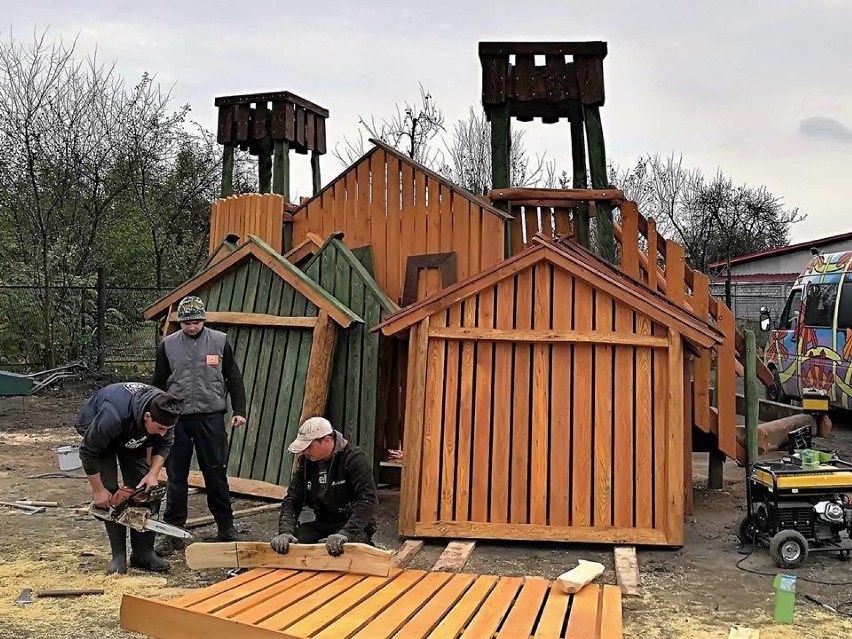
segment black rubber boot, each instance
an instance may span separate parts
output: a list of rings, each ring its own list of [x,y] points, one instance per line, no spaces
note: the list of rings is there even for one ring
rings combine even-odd
[[[165,572],[170,570],[170,566],[169,562],[163,559],[156,554],[153,549],[155,536],[153,532],[142,533],[134,530],[130,530],[131,546],[130,567],[139,568],[155,572]]]
[[[223,522],[217,522],[217,526],[218,530],[217,535],[217,539],[221,541],[235,541],[237,538],[237,531],[232,521],[225,521]]]
[[[175,551],[184,549],[185,545],[185,540],[172,537],[162,534],[154,547],[154,552],[161,557],[167,557],[172,555]]]
[[[126,574],[127,570],[126,555],[126,543],[127,529],[122,525],[112,522],[104,522],[112,553],[112,558],[105,572],[106,575],[115,574]]]

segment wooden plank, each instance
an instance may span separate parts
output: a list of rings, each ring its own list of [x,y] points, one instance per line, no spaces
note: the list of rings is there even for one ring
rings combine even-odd
[[[647,274],[647,283],[650,289],[654,291],[658,291],[658,270],[657,266],[658,254],[658,236],[656,230],[656,221],[652,218],[647,218],[647,232],[646,234],[647,240],[648,262],[649,266]]]
[[[398,568],[402,568],[412,561],[415,555],[420,552],[424,545],[423,540],[406,540],[401,548],[396,551],[393,556],[391,561],[392,567]]]
[[[266,482],[236,477],[228,477],[229,490],[231,494],[267,499],[276,500],[281,501],[286,494],[287,488]],[[205,489],[205,482],[202,473],[199,471],[189,471],[188,486]],[[168,480],[166,470],[162,469],[157,477],[160,482]]]
[[[427,572],[408,570],[403,572],[395,579],[386,583],[386,585],[349,611],[344,616],[325,628],[315,635],[315,639],[339,639],[343,637],[349,637],[377,615],[399,599],[425,577]]]
[[[359,162],[356,169],[350,172],[356,176],[357,194],[354,203],[353,218],[354,226],[350,226],[347,238],[353,246],[369,245],[371,243],[370,212],[371,192],[370,171],[372,156],[367,160]]]
[[[527,637],[531,635],[543,603],[552,583],[547,579],[532,577],[525,577],[521,591],[513,604],[505,621],[497,634],[498,639],[511,639],[519,637]]]
[[[517,593],[523,583],[523,578],[511,577],[503,577],[487,597],[462,635],[462,639],[480,639],[484,637],[491,637],[498,628]]]
[[[602,201],[607,202],[624,200],[624,195],[622,191],[614,189],[550,189],[528,188],[498,188],[491,191],[488,196],[491,201],[503,201],[514,202],[529,200],[545,200],[559,203],[564,206],[577,202]]]
[[[310,417],[323,415],[325,411],[328,389],[331,361],[337,329],[336,325],[325,310],[321,310],[317,319],[312,338],[304,398],[299,423],[303,422]]]
[[[264,591],[279,584],[282,591],[292,587],[308,576],[289,570],[275,570],[262,577],[235,589],[219,594],[191,607],[195,612],[214,613],[226,608],[230,610],[244,610],[246,600],[251,608],[251,602],[261,602],[263,597],[256,597],[257,593]],[[290,581],[293,576],[298,576],[296,580]],[[223,614],[219,616],[232,616]]]
[[[695,425],[705,432],[710,432],[710,395],[709,391],[711,382],[712,352],[707,349],[702,351],[701,356],[694,361],[694,405]],[[709,278],[701,272],[693,272],[693,302],[695,315],[706,321],[709,315]]]
[[[302,592],[297,600],[270,617],[262,620],[261,626],[279,630],[295,623],[326,605],[336,597],[346,592],[366,578],[360,575],[349,575],[335,576],[331,573],[325,574],[333,579],[309,594]]]
[[[213,596],[236,588],[270,573],[274,569],[253,569],[244,573],[228,578],[206,587],[197,589],[193,591],[169,601],[169,605],[184,607],[189,607],[193,604],[203,601]]]
[[[634,499],[635,525],[641,528],[653,526],[653,474],[658,471],[661,460],[654,457],[653,446],[653,411],[652,406],[654,393],[659,391],[652,386],[651,373],[652,352],[646,348],[636,348],[634,352],[635,366],[635,378],[633,386],[635,395],[634,418],[634,461],[635,470],[634,485]],[[646,316],[637,313],[635,317],[636,331],[641,334],[651,335],[651,322]]]
[[[387,212],[386,154],[383,150],[379,149],[371,155],[369,167],[372,183],[372,196],[369,206],[369,239],[367,243],[373,248],[374,277],[382,273],[382,283],[387,287],[387,282],[384,276],[388,268],[389,258],[389,246],[387,242],[388,226],[392,221]]]
[[[489,522],[505,523],[509,520],[510,460],[510,446],[512,442],[512,425],[511,421],[513,393],[512,374],[512,355],[513,345],[509,342],[499,342],[494,347],[494,372],[493,425],[491,448],[491,500]],[[508,278],[498,283],[496,296],[497,302],[496,325],[498,329],[512,330],[515,299],[515,285],[514,278]]]
[[[440,500],[439,519],[451,521],[454,517],[454,501],[457,490],[456,483],[456,459],[460,412],[459,405],[468,398],[459,398],[459,388],[460,376],[459,367],[461,362],[460,355],[461,344],[457,341],[450,341],[445,344],[446,362],[444,386],[444,406],[441,462]],[[461,322],[461,305],[455,305],[449,311],[449,325],[458,326]]]
[[[610,585],[604,585],[601,599],[600,622],[600,635],[601,639],[623,639],[622,603],[622,597],[618,587]]]
[[[472,451],[473,455],[471,505],[470,504],[471,520],[483,522],[488,521],[490,488],[490,445],[492,425],[492,415],[491,406],[493,387],[492,367],[494,346],[488,342],[478,342],[476,346],[474,420]],[[477,312],[477,325],[487,328],[493,327],[495,294],[494,287],[489,287],[478,294],[479,302]]]
[[[565,594],[556,583],[552,583],[550,589],[534,634],[534,639],[561,639],[562,635],[562,631],[568,614],[568,607],[571,599],[571,595]]]
[[[574,378],[572,371],[572,346],[567,343],[558,343],[551,346],[552,367],[551,376],[550,443],[549,447],[550,461],[550,478],[549,521],[551,525],[566,526],[570,524],[570,457],[572,432],[571,415],[571,388]],[[570,332],[572,321],[573,279],[568,272],[558,268],[553,270],[553,331],[557,333]]]
[[[465,400],[460,402],[457,443],[455,494],[455,517],[449,519],[462,520],[468,520],[470,516],[471,469],[471,450],[473,438],[473,402],[475,347],[473,342],[466,341],[461,344],[461,377],[459,395]],[[475,299],[468,299],[463,304],[463,312],[462,321],[467,327],[475,324],[476,312]]]
[[[632,201],[626,201],[621,205],[622,227],[622,240],[621,267],[623,271],[632,277],[640,279],[639,252],[639,212],[636,203]]]
[[[438,624],[443,619],[454,610],[456,605],[474,581],[477,576],[469,574],[449,575],[449,580],[434,597],[415,614],[394,637],[394,639],[425,639]]]
[[[532,358],[532,344],[516,344],[513,376],[512,409],[512,445],[510,487],[511,492],[510,507],[510,522],[515,523],[529,523],[528,507],[529,477],[528,464],[530,452],[530,419],[531,411],[529,391],[533,372],[531,368]],[[528,330],[532,328],[533,296],[533,269],[525,269],[517,274],[516,281],[515,322],[517,331]]]
[[[635,487],[633,472],[634,433],[633,426],[634,402],[634,357],[635,349],[619,345],[615,350],[615,388],[619,389],[614,395],[614,450],[613,473],[614,525],[618,527],[629,527],[633,525],[633,504]],[[615,313],[616,331],[626,334],[633,333],[633,321],[634,314],[628,306],[618,300]]]
[[[652,405],[653,413],[653,447],[655,460],[661,460],[666,458],[667,407],[668,389],[667,351],[659,350],[653,351],[652,366],[652,385],[654,392]],[[666,480],[662,473],[655,468],[653,481],[654,517],[653,525],[655,529],[663,530],[665,525],[665,508]],[[652,332],[658,336],[667,336],[669,330],[653,321]]]
[[[288,588],[286,582],[267,589],[269,597],[262,602],[250,608],[241,610],[230,616],[240,622],[255,624],[265,628],[273,628],[272,624],[267,623],[269,617],[278,613],[294,603],[325,587],[340,577],[340,573],[319,573],[303,571],[296,574],[299,582]]]
[[[311,637],[321,630],[342,617],[349,611],[370,597],[389,583],[387,578],[367,577],[349,590],[340,595],[333,600],[333,605],[322,606],[306,617],[294,624],[283,629],[299,637]],[[403,575],[400,571],[396,576]]]
[[[558,526],[523,524],[495,524],[457,521],[453,522],[421,523],[415,526],[413,534],[418,536],[466,539],[500,539],[536,541],[605,543],[635,545],[667,545],[667,538],[665,532],[655,529],[641,529],[633,527],[619,527],[601,528],[593,526]]]
[[[594,399],[591,376],[592,366],[593,345],[577,344],[574,347],[574,382],[572,402],[573,407],[572,468],[571,483],[572,525],[577,526],[588,526],[592,524],[592,507],[591,500],[593,485],[591,465],[594,453],[592,445],[592,406]],[[592,288],[584,281],[575,277],[574,296],[574,329],[588,331],[592,330]]]
[[[452,576],[448,574],[442,574],[430,573],[394,601],[392,605],[374,618],[352,637],[359,639],[373,639],[377,637],[389,637],[406,625],[408,620],[416,614],[446,583]]]
[[[243,509],[233,510],[233,518],[241,518],[278,510],[281,506],[278,504],[265,504],[265,505]],[[188,519],[185,523],[183,527],[189,529],[200,527],[214,523],[215,519],[212,515],[207,515]]]
[[[452,194],[452,243],[451,250],[457,253],[457,274],[460,281],[479,271],[472,270],[470,253],[468,249],[469,243],[473,240],[469,237],[470,223],[470,213],[471,203],[467,198]]]
[[[457,639],[461,630],[465,628],[471,619],[485,601],[499,581],[499,577],[488,575],[477,576],[475,581],[458,602],[429,636],[429,639]]]
[[[533,365],[531,439],[530,456],[531,461],[529,502],[530,510],[530,522],[534,524],[547,524],[547,519],[549,474],[548,451],[550,439],[550,349],[547,344],[537,343],[533,346]],[[551,308],[552,298],[551,285],[553,268],[547,261],[537,264],[534,268],[534,309],[533,320],[534,328],[538,330],[551,330]]]
[[[643,596],[639,586],[640,580],[636,550],[634,546],[620,546],[613,549],[615,566],[616,579],[621,591],[624,596]]]
[[[324,544],[292,544],[287,554],[282,555],[277,553],[265,542],[220,542],[208,543],[196,542],[186,547],[186,563],[190,569],[217,568],[244,568],[248,567],[279,568],[303,570],[349,572],[357,574],[387,576],[390,572],[393,553],[376,548],[368,544],[354,543],[345,543],[343,554],[337,557],[330,556]]]
[[[428,316],[412,329],[409,341],[409,361],[407,377],[405,427],[404,438],[406,453],[403,459],[400,499],[399,530],[400,535],[413,535],[418,511],[418,497],[420,488],[423,423],[424,413],[429,321]]]
[[[451,541],[447,546],[431,569],[433,571],[460,572],[468,560],[475,547],[475,542],[465,542]]]
[[[654,348],[667,348],[667,339],[648,335],[630,334],[592,330],[526,330],[516,329],[506,330],[497,328],[463,327],[459,328],[443,327],[430,328],[430,336],[445,339],[524,342],[580,343],[589,344],[640,346]]]
[[[683,369],[683,351],[682,338],[677,331],[669,330],[669,341],[667,380],[668,384],[666,423],[666,478],[665,527],[666,537],[671,545],[682,545],[683,541],[684,494],[683,485],[683,394],[684,390]]]
[[[614,358],[613,347],[606,345],[596,345],[593,350],[594,366],[594,387],[593,450],[594,459],[593,474],[594,496],[593,519],[596,526],[612,526],[613,444],[614,420],[613,403],[614,395],[623,390],[617,387],[613,370]],[[595,300],[595,330],[612,330],[614,322],[614,300],[603,292],[597,292]]]
[[[208,639],[212,637],[238,636],[242,639],[300,639],[299,636],[246,625],[233,621],[176,607],[164,605],[162,602],[124,594],[122,598],[120,614],[120,624],[122,629],[148,635],[160,639]]]
[[[589,584],[573,595],[571,610],[566,629],[565,639],[588,639],[601,637],[598,631],[599,609],[599,601],[601,594],[601,586],[594,584]]]
[[[717,386],[716,390],[718,415],[718,441],[719,449],[730,457],[736,458],[736,378],[733,372],[736,364],[735,341],[735,323],[733,313],[723,304],[718,304],[717,309],[719,314],[717,326],[724,333],[725,337],[723,344],[717,349]]]
[[[285,317],[262,313],[224,312],[207,312],[205,323],[210,324],[245,325],[267,327],[313,328],[317,321],[315,317]],[[169,315],[169,321],[173,323],[179,323],[175,312]]]
[[[420,500],[418,521],[438,521],[439,485],[441,480],[442,430],[443,396],[445,389],[444,367],[445,349],[445,340],[430,339],[428,345],[424,420],[422,442],[422,466],[420,484]],[[446,325],[446,316],[443,312],[430,317],[430,328],[433,324]]]
[[[386,157],[387,175],[387,217],[385,233],[387,255],[386,266],[377,263],[376,270],[376,278],[379,285],[383,286],[390,299],[396,303],[400,303],[407,256],[401,256],[400,236],[401,232],[401,219],[400,204],[401,192],[399,159],[388,153]]]

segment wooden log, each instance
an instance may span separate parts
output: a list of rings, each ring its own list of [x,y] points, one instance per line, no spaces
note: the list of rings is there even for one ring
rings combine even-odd
[[[41,501],[27,500],[19,499],[14,501],[14,504],[25,506],[34,507],[58,507],[61,505],[55,501]],[[2,503],[8,503],[7,501]]]
[[[415,555],[423,548],[424,544],[423,540],[406,540],[401,548],[394,553],[392,560],[392,566],[396,568],[402,568],[412,561]]]
[[[825,413],[819,416],[818,423],[818,436],[824,438],[830,437],[832,428],[832,423],[829,414]]]
[[[614,548],[614,555],[616,578],[618,584],[624,596],[632,596],[641,597],[642,595],[639,585],[640,581],[636,551],[634,546],[620,546]]]
[[[228,477],[229,491],[233,494],[264,499],[281,500],[287,494],[287,488],[263,481],[234,477]],[[201,471],[190,471],[188,478],[188,485],[196,488],[205,489],[205,482]],[[157,479],[162,482],[168,481],[168,477],[165,469],[161,469]]]
[[[235,519],[278,510],[281,504],[265,504],[260,506],[233,511],[233,516]],[[187,520],[183,528],[190,529],[214,523],[215,519],[212,515],[208,515]]]
[[[599,107],[595,105],[584,104],[583,109],[583,116],[585,124],[588,148],[589,167],[593,189],[599,189],[607,188],[608,180],[604,139]],[[598,250],[602,258],[611,263],[615,263],[614,237],[612,208],[607,202],[599,202],[596,208]]]
[[[302,570],[344,572],[385,577],[390,574],[393,553],[360,543],[348,543],[343,545],[343,553],[337,557],[331,556],[326,549],[325,544],[291,544],[287,553],[282,555],[274,551],[268,542],[221,542],[217,543],[193,543],[186,547],[186,563],[190,569],[224,568],[278,568]]]
[[[437,572],[460,572],[463,568],[475,548],[475,541],[468,542],[450,541],[434,565],[431,570]]]

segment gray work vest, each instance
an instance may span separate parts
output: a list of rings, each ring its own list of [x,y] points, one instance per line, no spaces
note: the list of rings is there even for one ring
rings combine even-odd
[[[167,384],[167,391],[179,400],[182,414],[213,413],[227,411],[227,391],[223,374],[223,355],[227,337],[225,333],[205,327],[197,338],[192,338],[179,331],[167,336],[164,341],[164,347],[171,371]]]

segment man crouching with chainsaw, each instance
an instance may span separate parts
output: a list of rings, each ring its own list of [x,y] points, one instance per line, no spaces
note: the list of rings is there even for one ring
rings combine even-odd
[[[174,440],[173,428],[179,413],[177,400],[171,395],[149,385],[132,382],[111,384],[101,389],[85,402],[79,413],[75,428],[83,438],[78,452],[91,487],[94,507],[105,510],[119,505],[128,498],[135,488],[144,488],[146,493],[158,486],[158,476]],[[154,532],[142,532],[131,529],[130,566],[158,572],[168,571],[171,565],[153,552]],[[114,521],[104,521],[112,552],[112,559],[105,574],[126,573],[126,527]],[[122,481],[125,488],[119,489],[117,465],[121,468]],[[147,446],[153,446],[150,467],[146,457]],[[158,502],[152,509],[156,513],[159,509]]]

